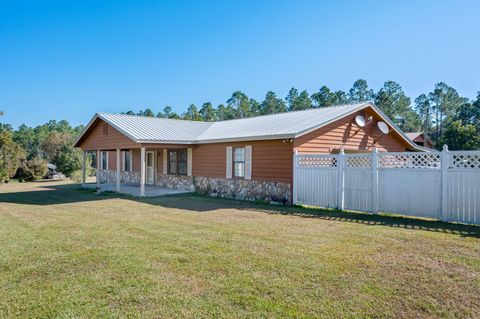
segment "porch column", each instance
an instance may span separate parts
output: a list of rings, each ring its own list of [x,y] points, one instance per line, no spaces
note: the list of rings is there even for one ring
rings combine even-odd
[[[97,189],[100,189],[100,161],[101,161],[100,157],[101,151],[99,150],[97,150],[96,159],[96,185]]]
[[[120,157],[121,151],[117,147],[116,152],[116,188],[117,192],[120,192],[121,170],[120,166],[121,162],[121,155]]]
[[[82,164],[82,186],[85,186],[86,182],[86,151],[83,151]]]
[[[145,192],[146,168],[146,162],[145,164],[146,156],[145,147],[141,147],[141,172],[140,177],[141,175],[140,184],[140,196],[145,196]]]

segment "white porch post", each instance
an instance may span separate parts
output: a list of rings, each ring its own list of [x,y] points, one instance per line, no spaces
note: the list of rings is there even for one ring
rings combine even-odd
[[[120,149],[117,148],[116,153],[116,188],[117,192],[120,192],[121,170],[120,172],[121,155],[120,157],[121,152]]]
[[[145,147],[141,147],[141,172],[140,177],[141,175],[140,184],[140,196],[145,196],[145,192],[146,168],[146,162],[145,164],[146,156]]]
[[[85,186],[86,180],[86,151],[83,151],[82,164],[82,186]]]
[[[96,168],[96,185],[97,189],[100,189],[100,173],[101,165],[100,167],[101,161],[100,157],[101,151],[99,150],[97,150],[96,163],[97,161]]]

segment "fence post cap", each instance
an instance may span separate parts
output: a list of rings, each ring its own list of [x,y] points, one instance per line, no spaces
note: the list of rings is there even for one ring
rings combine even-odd
[[[449,145],[445,144],[443,146],[443,151],[448,151],[449,149],[448,150],[448,146]]]
[[[373,148],[372,152],[377,153],[378,153],[378,148],[377,147],[373,147]]]

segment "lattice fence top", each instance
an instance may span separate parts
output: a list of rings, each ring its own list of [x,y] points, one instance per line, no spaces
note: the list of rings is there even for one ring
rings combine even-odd
[[[371,160],[371,155],[345,155],[345,166],[351,168],[370,168],[371,166],[372,158]]]
[[[449,156],[449,168],[454,168],[475,169],[480,169],[480,153],[474,152],[470,153],[454,153]]]
[[[439,153],[400,153],[392,154],[387,153],[383,154],[379,154],[379,168],[415,168],[436,169],[440,169],[441,165],[441,157]]]
[[[378,153],[378,168],[423,169],[441,169],[442,157],[442,152],[423,152],[419,153],[409,152],[399,152],[395,153]],[[338,163],[340,157],[343,156],[344,168],[361,168],[370,169],[372,166],[372,154],[352,154],[338,155],[316,154],[299,154],[297,157],[299,167],[312,168],[334,168],[339,166]],[[480,151],[450,151],[444,154],[448,157],[448,169],[459,169],[476,170],[480,169]]]
[[[337,159],[335,156],[329,155],[320,156],[318,155],[298,155],[298,165],[302,167],[320,167],[324,168],[333,167],[337,167]]]

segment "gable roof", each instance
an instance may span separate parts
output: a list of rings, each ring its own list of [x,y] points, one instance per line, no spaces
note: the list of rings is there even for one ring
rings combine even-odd
[[[412,141],[416,139],[418,137],[424,133],[420,132],[408,132],[406,133],[405,133]]]
[[[402,131],[371,102],[360,103],[343,105],[283,113],[240,119],[212,122],[191,121],[108,113],[97,113],[84,130],[75,143],[75,147],[88,130],[97,119],[101,119],[137,143],[153,143],[186,144],[209,143],[239,141],[296,138],[367,107],[371,107],[385,121],[414,149],[419,149]]]

